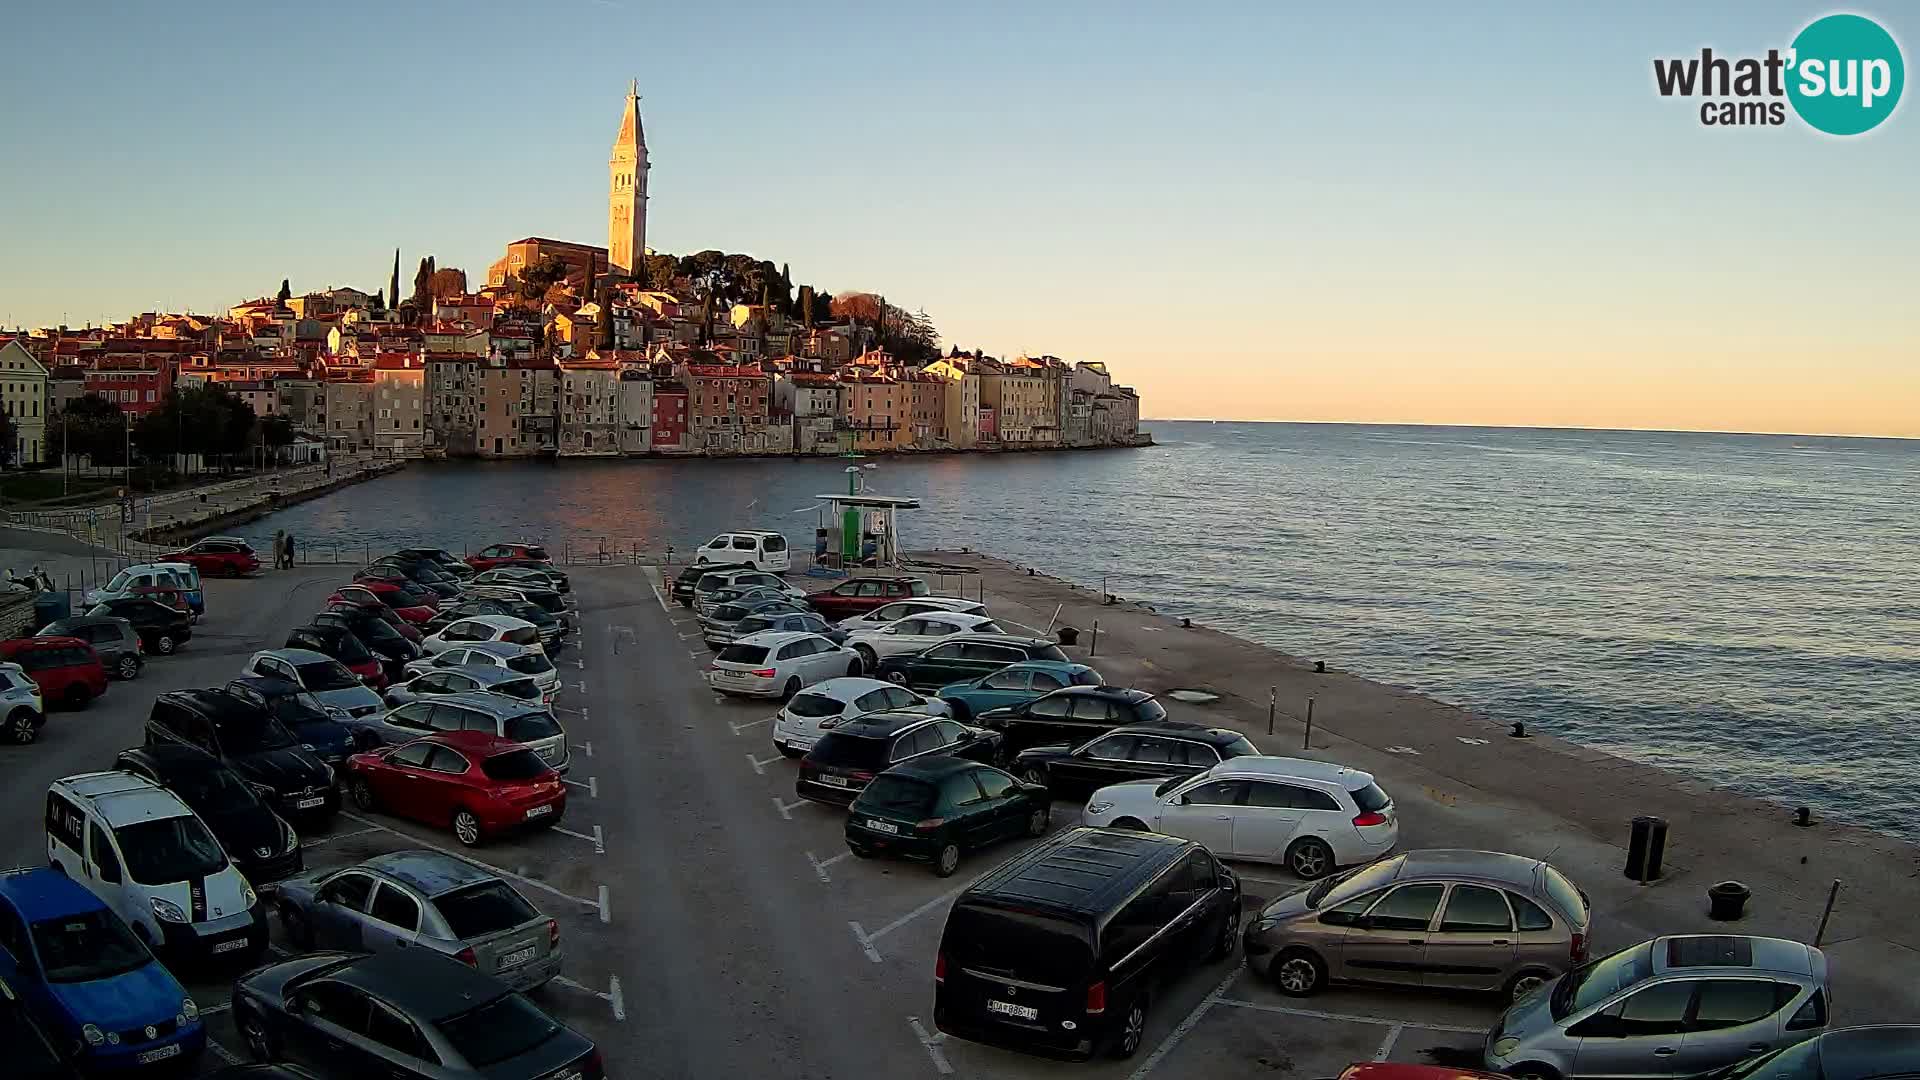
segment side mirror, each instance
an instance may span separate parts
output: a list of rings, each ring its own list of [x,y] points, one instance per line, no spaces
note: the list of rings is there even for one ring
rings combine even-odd
[[[1174,801],[1175,805],[1182,806],[1190,805],[1190,800],[1187,795],[1183,794],[1175,796]]]

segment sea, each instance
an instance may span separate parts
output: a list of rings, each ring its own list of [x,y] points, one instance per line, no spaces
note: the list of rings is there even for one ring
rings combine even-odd
[[[426,463],[256,521],[247,533],[262,549],[275,529],[292,530],[309,557],[357,557],[410,542],[473,550],[497,539],[537,538],[558,551],[689,549],[726,528],[783,531],[800,556],[811,550],[820,494],[847,490],[846,468],[859,468],[866,490],[924,500],[898,520],[904,548],[972,547],[1332,666],[1599,748],[1920,841],[1920,441],[1798,436],[1197,421],[1149,423],[1156,447],[1082,452],[838,459]]]

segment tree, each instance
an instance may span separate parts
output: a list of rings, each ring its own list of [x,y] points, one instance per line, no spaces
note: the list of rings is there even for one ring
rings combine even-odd
[[[89,393],[69,402],[59,416],[57,430],[50,425],[50,444],[57,436],[60,454],[84,455],[93,466],[121,465],[125,434],[123,413],[118,404],[109,401],[97,393]]]
[[[433,256],[426,256],[420,262],[413,283],[413,291],[410,301],[416,311],[425,312],[431,309],[431,292],[430,283],[435,270]]]
[[[391,277],[386,295],[388,302],[397,308],[401,302],[400,291],[400,250],[397,246],[395,250]]]
[[[290,445],[294,437],[294,428],[291,418],[283,414],[270,414],[259,420],[260,433],[265,445],[276,451]]]
[[[0,464],[12,464],[15,455],[16,441],[16,427],[11,413],[0,411]]]
[[[536,264],[522,269],[518,279],[520,296],[532,301],[541,301],[555,284],[564,283],[568,273],[568,266],[557,257],[549,256]]]
[[[434,299],[444,299],[465,294],[467,290],[467,280],[463,270],[450,267],[434,270],[428,281],[428,290]]]
[[[643,288],[654,290],[671,290],[674,286],[678,259],[671,255],[658,253],[645,255],[646,277],[641,283]]]

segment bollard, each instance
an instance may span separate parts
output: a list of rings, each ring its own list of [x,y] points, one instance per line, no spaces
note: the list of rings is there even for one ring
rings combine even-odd
[[[1097,654],[1097,646],[1099,630],[1099,620],[1093,620],[1091,637],[1088,656],[1091,658]]]
[[[1841,879],[1834,879],[1831,884],[1829,893],[1813,943],[1814,947],[1818,948],[1822,943],[1827,926],[1842,884]]]
[[[1277,686],[1270,686],[1267,733],[1270,737],[1274,734],[1277,697]]]
[[[1751,895],[1751,890],[1741,882],[1729,880],[1720,882],[1710,887],[1708,891],[1709,905],[1709,917],[1717,921],[1732,921],[1740,918]]]
[[[1326,666],[1324,661],[1316,661],[1315,666],[1315,673],[1326,673]]]
[[[1514,722],[1509,733],[1509,737],[1516,738],[1526,738],[1530,737],[1527,732],[1524,723],[1520,722]]]
[[[1310,743],[1315,702],[1313,696],[1307,699],[1305,726],[1303,737],[1302,750],[1310,749]]]
[[[1798,827],[1804,828],[1812,826],[1810,807],[1802,806],[1796,809],[1793,824]]]
[[[1660,877],[1668,828],[1667,822],[1663,818],[1643,815],[1632,819],[1625,875],[1643,885]]]

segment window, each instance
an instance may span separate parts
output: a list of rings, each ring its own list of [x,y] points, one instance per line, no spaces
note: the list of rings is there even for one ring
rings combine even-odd
[[[357,912],[364,913],[374,884],[373,879],[361,873],[348,872],[337,875],[321,887],[320,900]]]
[[[1331,925],[1353,926],[1384,893],[1383,889],[1363,894],[1329,909],[1321,917],[1321,922]]]
[[[1049,691],[1060,688],[1064,685],[1061,680],[1049,672],[1041,671],[1033,671],[1031,685],[1034,690],[1041,691]]]
[[[1441,932],[1480,933],[1509,932],[1512,928],[1512,919],[1505,900],[1498,890],[1473,885],[1455,884],[1448,899],[1440,927]]]
[[[1827,1004],[1823,990],[1817,989],[1785,1024],[1785,1029],[1791,1031],[1817,1029],[1825,1026],[1827,1022]],[[1797,992],[1798,987],[1786,987]]]
[[[1071,703],[1069,715],[1073,718],[1081,720],[1102,721],[1112,718],[1113,711],[1109,703],[1101,698],[1090,696],[1077,696],[1069,699]]]
[[[409,932],[418,929],[420,911],[418,902],[411,896],[390,884],[382,883],[374,897],[368,915],[372,918]]]
[[[1615,1014],[1612,1035],[1626,1037],[1677,1034],[1684,1030],[1684,1018],[1694,990],[1694,984],[1688,980],[1653,985],[1631,995],[1614,1010],[1609,1010],[1609,1014]]]
[[[1184,793],[1185,803],[1193,805],[1226,806],[1240,805],[1248,782],[1240,780],[1220,780],[1202,784]]]
[[[1370,929],[1413,932],[1426,930],[1440,902],[1445,887],[1438,884],[1416,884],[1396,888],[1369,913]]]
[[[386,722],[393,726],[422,731],[432,730],[429,721],[433,707],[429,702],[413,702],[395,710],[387,716]],[[401,760],[397,753],[392,760]]]
[[[1210,744],[1195,742],[1187,742],[1179,745],[1183,746],[1185,763],[1190,766],[1204,769],[1219,763],[1220,757],[1217,751]],[[1174,764],[1181,763],[1175,759]]]
[[[88,829],[89,855],[99,877],[105,882],[118,882],[121,878],[119,860],[103,829],[97,823],[89,822]]]
[[[300,993],[301,1011],[309,1015],[333,1024],[355,1034],[364,1034],[368,1025],[369,1001],[356,990],[336,983],[323,982],[308,986]]]
[[[951,747],[967,739],[967,730],[961,725],[953,721],[942,720],[931,726],[936,733],[937,741],[936,745],[942,747]]]
[[[1299,806],[1301,793],[1299,789],[1285,784],[1255,781],[1249,784],[1245,806],[1275,809],[1291,809]]]
[[[1087,746],[1085,756],[1093,760],[1106,761],[1126,761],[1134,751],[1137,740],[1133,735],[1109,735]]]
[[[1752,1023],[1770,1015],[1787,1002],[1777,995],[1777,990],[1794,990],[1794,988],[1759,979],[1711,979],[1700,982],[1690,1030],[1712,1030]]]
[[[893,745],[892,760],[900,761],[938,747],[937,733],[929,726],[906,733],[896,739]]]
[[[1185,751],[1182,743],[1174,740],[1149,737],[1138,737],[1130,760],[1141,763],[1154,764],[1172,764],[1183,763],[1185,759]]]
[[[1554,927],[1551,917],[1540,906],[1525,898],[1509,891],[1506,896],[1517,920],[1518,929],[1522,931],[1539,931],[1550,930]]]
[[[975,771],[973,775],[978,781],[986,796],[990,799],[1003,797],[1014,790],[1015,782],[1012,778],[997,770],[984,768]]]
[[[425,763],[433,748],[432,743],[414,743],[402,747],[389,755],[388,761],[395,764],[416,768],[425,768]]]
[[[435,772],[452,775],[463,775],[468,769],[468,761],[458,752],[446,747],[435,747],[427,760],[426,767]],[[491,730],[491,722],[487,727]]]
[[[1030,679],[1034,688],[1039,688],[1039,674],[1019,671],[1001,671],[989,676],[981,685],[985,689],[1023,690],[1028,688]],[[1052,688],[1057,688],[1057,681]]]

